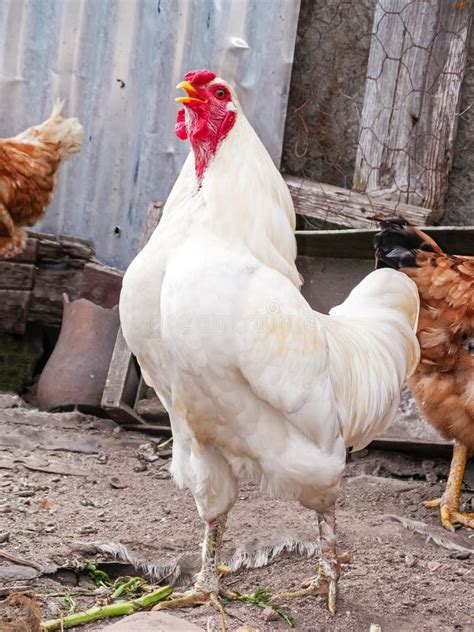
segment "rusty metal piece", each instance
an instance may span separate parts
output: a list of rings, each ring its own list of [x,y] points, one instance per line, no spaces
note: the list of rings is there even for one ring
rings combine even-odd
[[[39,379],[37,394],[39,407],[43,410],[65,410],[77,407],[81,410],[101,415],[105,414],[101,409],[101,400],[119,326],[118,306],[108,309],[99,306],[84,298],[70,302],[64,294],[64,311],[60,334],[56,346],[47,363]]]

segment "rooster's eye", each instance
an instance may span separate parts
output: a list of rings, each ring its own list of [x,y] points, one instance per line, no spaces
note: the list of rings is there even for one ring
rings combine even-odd
[[[226,94],[225,90],[223,89],[217,89],[215,92],[215,96],[220,99],[221,99],[225,98]]]

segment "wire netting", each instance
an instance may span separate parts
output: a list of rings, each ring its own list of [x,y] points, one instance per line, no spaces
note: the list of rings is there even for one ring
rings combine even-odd
[[[368,120],[363,110],[368,81],[373,81],[379,109],[373,113],[366,132],[372,134],[380,123],[395,130],[381,149],[375,170],[386,163],[390,168],[371,177],[365,173],[360,189],[376,194],[380,192],[386,199],[427,206],[428,195],[423,188],[427,165],[423,162],[433,146],[432,134],[437,132],[437,124],[428,129],[416,125],[416,113],[429,106],[439,120],[453,104],[449,102],[436,114],[437,98],[440,81],[456,82],[458,70],[445,65],[450,53],[446,49],[445,41],[449,23],[439,18],[441,0],[302,0],[285,133],[282,166],[283,172],[350,189],[353,185],[356,156],[359,148],[359,169],[361,161],[360,131]],[[474,80],[473,39],[471,30],[470,49],[460,100],[455,103],[457,134],[454,146],[454,157],[444,209],[444,223],[465,224],[474,223],[473,182],[470,165],[474,154]],[[397,81],[407,82],[408,99],[399,100],[384,87],[384,77],[368,76],[369,50],[374,55],[374,38],[382,49],[379,72],[390,74],[390,64],[396,64],[398,71]],[[458,2],[455,11],[471,11],[470,2]],[[427,29],[433,29],[437,36],[429,41],[421,41]],[[454,35],[462,40],[465,50],[467,30],[459,31]],[[404,125],[410,111],[416,112],[409,129]],[[430,87],[427,82],[437,74],[437,64],[441,66],[441,74]],[[396,179],[404,160],[407,177]],[[317,221],[316,226],[327,227],[330,223]],[[306,222],[310,228],[315,224],[315,219]]]

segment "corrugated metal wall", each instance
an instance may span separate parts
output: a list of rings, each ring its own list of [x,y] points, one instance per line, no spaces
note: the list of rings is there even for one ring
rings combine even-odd
[[[93,238],[100,260],[124,268],[133,256],[146,208],[151,201],[166,198],[188,151],[187,144],[179,141],[174,134],[176,84],[186,70],[205,67],[236,83],[245,111],[278,164],[280,157],[300,0],[0,0],[0,136],[11,136],[47,117],[55,96],[67,97],[65,114],[78,116],[86,130],[84,149],[62,167],[55,198],[45,217],[38,226],[41,230]]]

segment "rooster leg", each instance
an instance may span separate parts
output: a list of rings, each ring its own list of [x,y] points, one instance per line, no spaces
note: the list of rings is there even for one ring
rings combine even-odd
[[[219,566],[223,535],[225,527],[227,515],[225,514],[213,520],[206,523],[206,527],[205,536],[203,544],[203,560],[201,570],[194,586],[191,590],[158,604],[153,609],[158,610],[168,608],[177,608],[211,603],[217,608],[223,618],[223,608],[218,599],[219,589]],[[226,630],[224,619],[222,621],[222,629]]]
[[[426,502],[425,506],[429,508],[439,507],[442,526],[447,529],[453,531],[453,523],[458,523],[468,527],[474,528],[474,514],[462,513],[459,511],[460,507],[460,501],[461,489],[465,468],[468,458],[468,453],[467,448],[462,445],[456,443],[453,448],[453,455],[451,463],[450,471],[444,494],[441,498]]]
[[[317,513],[321,548],[320,555],[318,573],[316,576],[303,583],[300,590],[288,592],[284,592],[273,595],[273,599],[283,599],[323,594],[328,594],[328,608],[332,615],[336,613],[337,584],[340,573],[340,565],[337,557],[336,548],[336,530],[335,505],[325,511]]]

